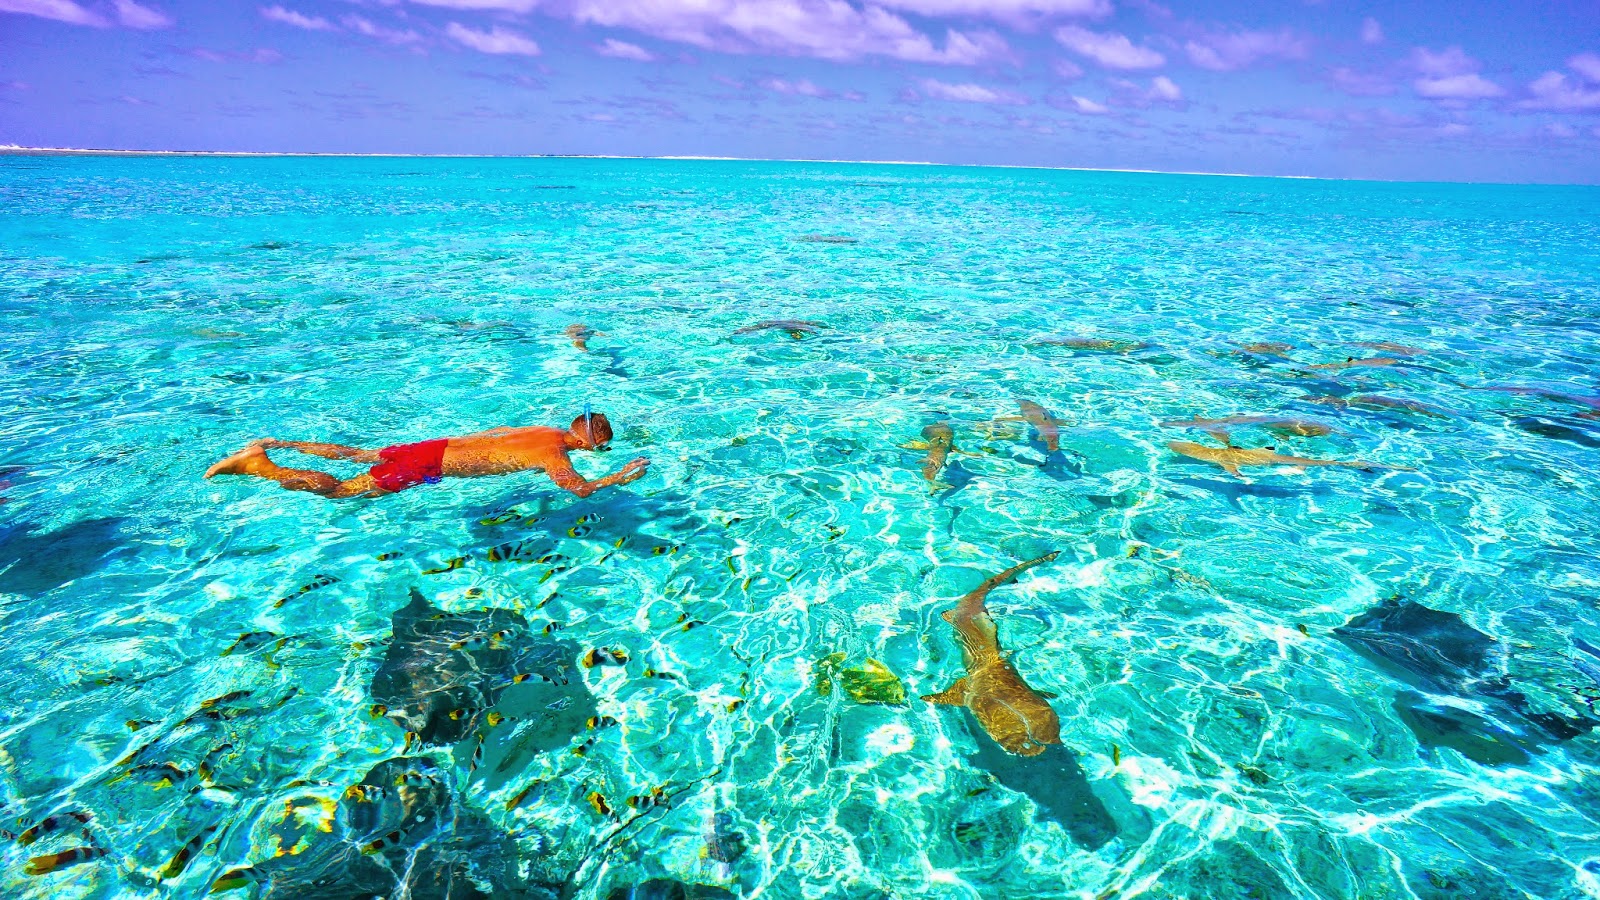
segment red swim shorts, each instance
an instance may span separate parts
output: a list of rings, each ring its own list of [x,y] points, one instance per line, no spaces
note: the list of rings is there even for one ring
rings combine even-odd
[[[442,462],[449,439],[438,439],[415,443],[391,446],[377,451],[383,461],[370,469],[370,473],[375,479],[379,487],[386,492],[397,492],[416,485],[438,483],[442,477]]]

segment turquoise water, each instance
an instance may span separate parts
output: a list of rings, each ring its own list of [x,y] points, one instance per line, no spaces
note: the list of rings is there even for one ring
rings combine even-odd
[[[1600,898],[1600,713],[1600,486],[1600,382],[1600,189],[1427,185],[889,166],[570,160],[4,158],[0,160],[0,468],[0,678],[0,826],[15,835],[53,816],[55,828],[3,843],[0,894],[9,897],[453,897],[650,896],[804,898]],[[447,482],[384,498],[331,502],[247,478],[200,479],[209,463],[258,436],[380,446],[513,424],[562,424],[591,402],[617,425],[617,453],[576,456],[591,477],[648,454],[647,479],[576,501],[534,474]],[[921,702],[963,672],[944,609],[990,574],[1055,549],[1061,556],[989,596],[1002,648],[1060,715],[1062,746],[1027,760],[995,747],[966,710]],[[1164,421],[1245,414],[1291,417],[1328,426],[1324,436],[1235,428],[1236,446],[1397,468],[1246,468],[1242,479],[1166,448],[1168,440],[1217,441]],[[820,660],[842,652],[846,669],[878,660],[905,684],[905,704],[869,704],[817,687]],[[932,488],[907,443],[941,420],[964,451]],[[1044,404],[1064,423],[1053,455],[1015,417],[1019,399]],[[81,847],[93,858],[32,876],[28,859]],[[734,330],[772,318],[821,322],[816,334]],[[582,354],[561,333],[576,321],[602,332]],[[360,468],[273,451],[277,460],[355,475]],[[1396,359],[1388,366],[1311,369],[1354,356]],[[1041,343],[1053,339],[1117,340],[1110,349]]]

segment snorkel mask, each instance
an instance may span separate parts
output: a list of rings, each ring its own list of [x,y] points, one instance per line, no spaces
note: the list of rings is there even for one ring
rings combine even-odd
[[[591,403],[586,402],[584,406],[583,420],[587,436],[592,440],[594,435],[594,432],[592,424],[593,414]],[[591,448],[594,452],[608,452],[612,448],[609,446],[610,440],[598,444],[594,444]]]

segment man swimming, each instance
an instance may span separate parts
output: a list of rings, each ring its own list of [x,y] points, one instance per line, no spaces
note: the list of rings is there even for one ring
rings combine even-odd
[[[204,475],[248,475],[276,481],[283,489],[308,492],[332,499],[392,494],[420,484],[435,484],[444,477],[482,477],[541,469],[557,486],[584,498],[603,488],[632,483],[645,475],[650,461],[643,456],[632,461],[615,473],[590,481],[577,472],[568,456],[571,450],[606,451],[614,433],[604,414],[585,412],[566,429],[542,426],[512,428],[503,427],[460,437],[444,438],[371,450],[335,444],[261,439],[210,467]],[[284,468],[267,456],[268,449],[286,449],[324,458],[374,464],[369,472],[344,480],[317,470]]]

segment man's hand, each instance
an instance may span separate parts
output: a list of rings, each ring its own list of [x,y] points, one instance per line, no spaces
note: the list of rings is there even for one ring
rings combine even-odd
[[[641,457],[629,462],[616,473],[617,484],[627,484],[642,478],[646,474],[650,462],[647,457]]]

